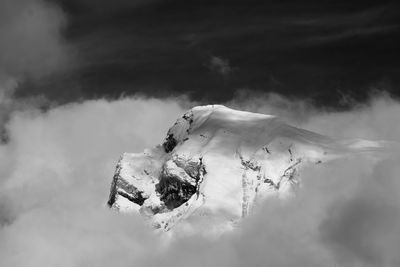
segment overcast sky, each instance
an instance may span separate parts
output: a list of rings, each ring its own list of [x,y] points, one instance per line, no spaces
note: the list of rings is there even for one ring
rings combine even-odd
[[[284,95],[311,99],[319,104],[333,106],[343,106],[354,100],[365,100],[370,92],[376,90],[385,90],[400,97],[400,53],[398,48],[400,41],[400,4],[396,1],[365,1],[317,0],[295,1],[214,0],[210,1],[192,0],[136,0],[132,1],[84,0],[12,1],[5,0],[1,2],[34,2],[54,11],[40,28],[52,26],[57,30],[50,30],[50,36],[56,35],[55,39],[46,39],[49,35],[39,36],[44,43],[34,43],[46,49],[59,49],[52,54],[46,51],[37,59],[40,63],[46,59],[53,68],[51,59],[58,60],[59,66],[45,76],[23,75],[24,79],[19,84],[16,94],[22,96],[43,94],[49,99],[60,102],[68,102],[86,98],[111,97],[140,93],[151,96],[166,96],[187,94],[193,99],[208,102],[218,102],[230,100],[238,90],[276,92]]]

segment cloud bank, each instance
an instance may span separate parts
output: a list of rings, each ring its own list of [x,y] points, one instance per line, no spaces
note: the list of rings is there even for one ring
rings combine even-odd
[[[110,101],[102,100],[88,101],[53,108],[45,112],[33,108],[12,112],[6,127],[10,140],[0,146],[0,266],[188,266],[287,266],[400,266],[400,241],[396,232],[400,227],[399,167],[400,153],[390,151],[377,155],[367,154],[348,159],[336,160],[319,168],[305,169],[302,187],[295,198],[284,201],[271,199],[259,206],[257,212],[242,223],[238,230],[211,240],[201,234],[178,236],[168,241],[165,236],[154,234],[136,215],[122,215],[111,211],[105,206],[115,164],[122,152],[140,151],[161,142],[167,130],[191,103],[176,99],[148,99],[136,97]],[[330,112],[308,107],[307,103],[286,99],[276,95],[241,97],[227,104],[232,107],[281,115],[289,121],[305,128],[341,138],[364,138],[400,141],[400,103],[386,96],[375,98],[367,104],[345,112]]]

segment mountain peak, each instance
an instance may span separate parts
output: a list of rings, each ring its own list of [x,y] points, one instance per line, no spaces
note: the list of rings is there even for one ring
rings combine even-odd
[[[142,153],[124,153],[117,166],[113,179],[108,205],[114,209],[124,212],[138,212],[156,228],[167,230],[179,225],[184,225],[195,229],[198,222],[206,220],[210,231],[223,231],[231,228],[242,218],[250,214],[256,204],[267,197],[288,197],[301,183],[301,170],[306,166],[317,165],[337,157],[344,148],[330,138],[286,124],[274,116],[236,110],[220,105],[196,106],[179,118],[169,130],[163,143]]]

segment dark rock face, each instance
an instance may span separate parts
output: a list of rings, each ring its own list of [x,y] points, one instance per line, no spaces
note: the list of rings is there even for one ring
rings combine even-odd
[[[176,136],[176,131],[175,133],[174,131],[174,127],[179,128],[177,129],[181,128],[185,129],[187,135],[188,134],[189,134],[192,124],[194,121],[193,117],[194,117],[193,113],[194,112],[190,111],[186,113],[181,117],[181,118],[177,120],[172,128],[170,128],[168,132],[164,142],[162,145],[163,146],[166,153],[170,153],[178,144],[180,142],[188,140],[189,139],[181,136]]]
[[[183,182],[176,177],[172,177],[164,176],[156,186],[156,190],[160,195],[160,200],[163,201],[167,208],[171,210],[176,208],[180,206],[186,202],[190,199],[192,195],[196,193],[196,187],[186,182]]]
[[[117,182],[119,178],[119,174],[121,169],[121,167],[119,163],[116,167],[116,170],[112,181],[110,193],[108,202],[107,203],[109,207],[112,207],[116,200],[117,190]]]
[[[138,191],[137,190],[135,194],[130,194],[123,192],[118,192],[118,194],[137,204],[139,205],[143,205],[144,201],[148,198],[144,198],[142,195],[142,192]]]
[[[198,193],[198,188],[201,182],[202,178],[206,173],[204,165],[201,158],[197,161],[185,160],[177,158],[174,161],[177,166],[185,171],[187,175],[191,177],[194,182],[191,183],[182,179],[182,178],[177,176],[171,175],[165,172],[161,173],[160,182],[156,186],[156,190],[160,195],[160,200],[163,201],[166,207],[171,210],[176,208],[180,206],[186,202],[196,193]]]
[[[113,181],[111,187],[110,195],[109,199],[107,203],[110,207],[115,203],[117,194],[122,196],[135,203],[139,205],[143,205],[143,204],[146,199],[138,189],[132,185],[121,179],[120,178],[120,166],[118,165],[116,169],[116,172],[113,178]]]
[[[171,160],[177,171],[182,171],[186,174],[182,178],[173,172],[171,173],[167,166],[163,165],[159,178],[159,182],[155,186],[156,191],[162,203],[160,207],[151,207],[151,213],[154,214],[168,210],[172,210],[187,202],[194,194],[198,193],[199,187],[203,177],[206,173],[205,167],[201,158],[194,159],[192,158],[185,158],[173,157]],[[107,203],[111,208],[116,201],[118,195],[142,207],[147,198],[140,190],[120,177],[121,166],[118,163],[111,187],[110,196]],[[170,140],[174,140],[172,136]]]
[[[162,144],[166,153],[168,153],[172,151],[176,146],[177,145],[177,141],[174,137],[173,134],[168,134],[164,143]]]

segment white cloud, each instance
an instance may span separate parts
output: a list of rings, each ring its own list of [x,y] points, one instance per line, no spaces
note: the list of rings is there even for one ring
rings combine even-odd
[[[167,130],[184,111],[180,101],[132,98],[109,102],[105,100],[89,101],[54,108],[44,113],[32,108],[13,112],[6,127],[9,134],[9,142],[0,146],[0,266],[234,266],[336,266],[399,266],[400,242],[395,234],[400,227],[400,206],[398,174],[400,170],[398,153],[384,154],[380,160],[366,155],[332,162],[319,168],[305,170],[303,186],[294,200],[280,201],[270,200],[259,208],[259,212],[245,221],[237,232],[227,234],[216,240],[208,240],[200,235],[180,237],[165,246],[161,237],[152,233],[142,222],[140,217],[113,213],[105,206],[116,161],[122,152],[137,152],[161,142]],[[276,96],[258,96],[252,99],[241,99],[229,104],[249,110],[281,114],[297,125],[338,137],[362,137],[400,141],[399,103],[387,97],[378,98],[355,110],[344,112],[328,112],[309,107],[303,102],[292,101]]]

